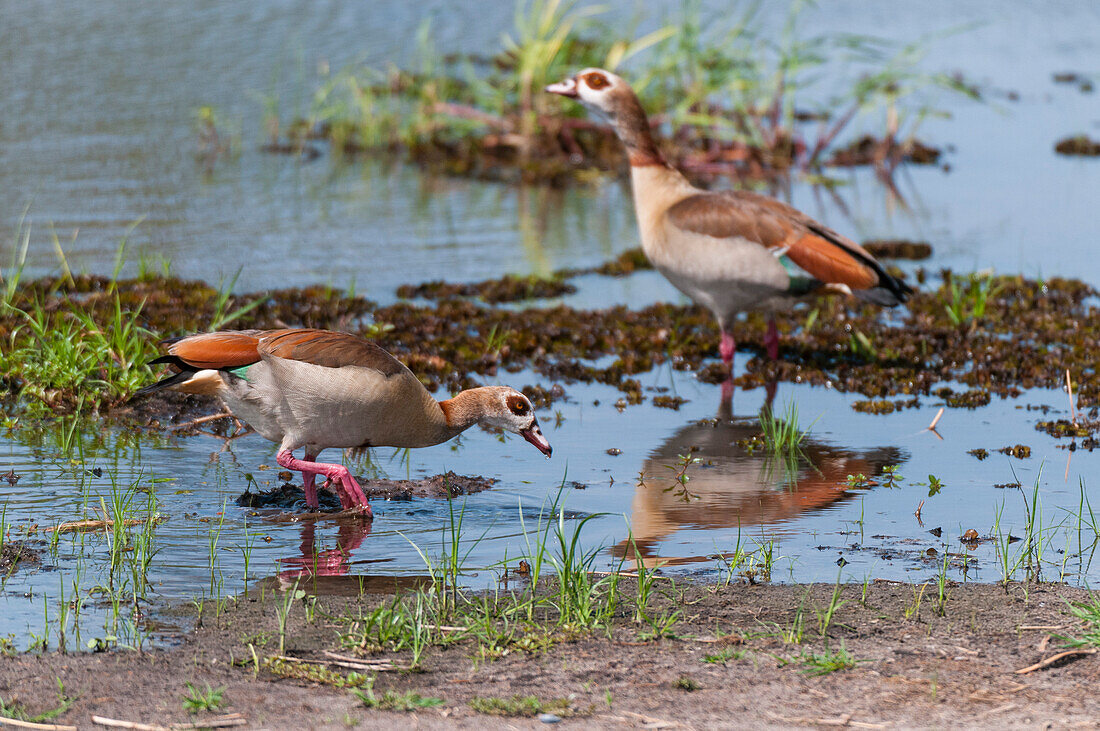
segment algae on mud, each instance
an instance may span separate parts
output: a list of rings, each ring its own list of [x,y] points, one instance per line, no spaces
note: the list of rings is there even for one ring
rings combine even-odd
[[[820,384],[881,402],[888,397],[940,398],[950,407],[974,407],[1036,387],[1061,387],[1067,369],[1078,379],[1078,403],[1095,410],[1100,390],[1089,355],[1100,348],[1100,328],[1092,286],[1070,279],[1031,280],[1021,276],[957,276],[944,269],[939,288],[918,290],[903,311],[886,313],[842,298],[816,300],[808,309],[780,315],[781,348],[778,362],[763,358],[764,316],[751,313],[734,328],[738,344],[756,355],[733,383],[744,389],[781,381]],[[477,378],[529,368],[555,383],[596,382],[617,386],[632,404],[645,400],[635,377],[665,363],[712,383],[725,380],[727,373],[715,361],[716,327],[700,308],[658,303],[634,311],[622,306],[587,311],[560,304],[548,307],[498,308],[463,299],[445,299],[424,305],[405,301],[383,306],[321,286],[232,296],[232,302],[252,304],[233,324],[241,328],[314,327],[345,330],[370,337],[405,362],[430,390],[454,391],[477,385]],[[115,281],[99,276],[30,281],[15,289],[11,308],[0,316],[0,337],[11,344],[3,386],[9,397],[32,396],[56,411],[117,406],[136,385],[114,384],[99,401],[84,399],[80,383],[53,380],[12,360],[32,340],[19,311],[40,311],[48,324],[79,308],[82,328],[107,328],[126,312],[135,352],[151,352],[153,338],[203,329],[225,306],[224,297],[203,283],[157,278]],[[594,270],[619,274],[638,269],[632,256],[624,256],[629,268],[614,262]],[[561,388],[539,391],[543,404],[563,395]],[[885,406],[859,406],[860,410],[885,411]],[[928,273],[918,269],[917,281],[927,283]],[[477,285],[479,291],[496,286],[487,282]]]

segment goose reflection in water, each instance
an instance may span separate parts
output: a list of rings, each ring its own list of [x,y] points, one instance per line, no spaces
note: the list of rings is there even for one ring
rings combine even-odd
[[[301,525],[299,555],[280,559],[278,563],[283,569],[277,574],[261,580],[255,584],[255,589],[284,591],[292,587],[298,587],[317,595],[352,596],[363,594],[387,594],[431,586],[431,576],[406,575],[402,576],[358,574],[350,573],[353,566],[388,562],[389,559],[352,560],[352,554],[360,547],[371,531],[371,523],[355,519],[338,521],[336,546],[327,548],[317,538],[317,520],[303,518]]]
[[[799,455],[777,455],[758,444],[753,448],[747,442],[762,432],[757,418],[733,419],[731,401],[724,395],[716,419],[694,422],[680,429],[653,451],[644,463],[633,498],[630,525],[638,556],[628,541],[618,544],[613,552],[630,560],[640,560],[647,566],[689,563],[708,560],[705,556],[679,557],[658,555],[661,541],[681,529],[740,529],[748,536],[760,532],[760,527],[791,521],[803,514],[819,510],[854,495],[847,486],[848,475],[878,476],[884,466],[900,464],[909,456],[893,446],[859,452],[822,443],[808,434],[802,441]]]
[[[316,522],[308,519],[301,524],[300,556],[279,559],[279,564],[285,568],[279,575],[284,578],[294,578],[306,576],[343,576],[348,574],[350,569],[350,557],[353,551],[359,548],[370,532],[371,523],[362,521],[340,521],[338,525],[336,547],[318,550],[316,538]]]

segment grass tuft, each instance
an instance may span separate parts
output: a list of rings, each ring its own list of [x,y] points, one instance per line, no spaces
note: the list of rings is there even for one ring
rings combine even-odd
[[[203,683],[205,688],[201,689],[189,682],[186,684],[188,691],[182,702],[182,708],[192,714],[196,714],[200,712],[218,710],[224,703],[225,686],[213,688],[207,683]]]
[[[515,695],[510,698],[488,697],[474,697],[468,701],[468,705],[476,712],[488,715],[522,717],[533,717],[543,713],[550,713],[563,717],[570,715],[570,703],[568,699],[563,698],[541,701],[534,695],[523,696]]]

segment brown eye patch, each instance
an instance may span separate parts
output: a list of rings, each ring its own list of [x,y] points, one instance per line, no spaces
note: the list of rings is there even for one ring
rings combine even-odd
[[[530,410],[529,404],[522,396],[516,395],[507,396],[506,403],[507,407],[514,415],[523,416],[527,414]]]
[[[592,72],[585,76],[584,79],[585,83],[593,90],[599,90],[610,86],[610,82],[604,75],[597,72]]]

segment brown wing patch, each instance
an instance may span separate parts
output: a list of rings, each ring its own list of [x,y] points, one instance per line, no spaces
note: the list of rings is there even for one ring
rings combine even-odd
[[[256,348],[262,331],[224,331],[194,335],[183,338],[171,344],[168,348],[168,354],[175,356],[188,365],[201,369],[215,369],[234,368],[249,365],[261,360]]]
[[[704,193],[690,196],[670,207],[667,215],[672,224],[684,230],[717,238],[743,238],[771,249],[787,249],[786,254],[793,262],[821,282],[844,284],[854,289],[865,289],[879,285],[879,272],[867,262],[874,261],[854,243],[819,224],[801,212],[781,202],[753,193],[741,191],[731,191],[723,193]]]
[[[351,334],[333,331],[310,329],[287,329],[266,332],[260,339],[258,350],[263,354],[333,368],[356,366],[374,369],[387,376],[402,373],[406,369],[397,359],[373,342]]]
[[[840,247],[818,236],[809,234],[799,237],[786,254],[793,262],[818,280],[830,284],[844,284],[853,289],[866,289],[876,286],[879,281],[878,273],[861,263]]]

